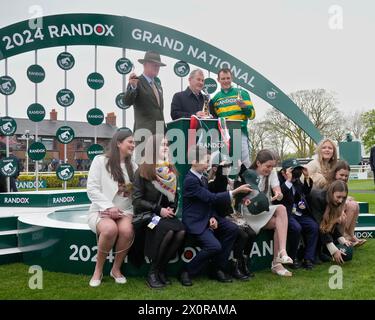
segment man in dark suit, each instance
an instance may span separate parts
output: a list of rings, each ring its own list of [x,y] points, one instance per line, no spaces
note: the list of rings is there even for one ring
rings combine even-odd
[[[138,60],[143,66],[144,70],[142,75],[138,77],[135,73],[130,74],[129,79],[129,84],[124,99],[125,105],[129,106],[134,105],[134,128],[133,132],[135,132],[139,129],[148,129],[152,134],[156,134],[157,123],[164,131],[165,125],[163,111],[163,93],[161,85],[155,79],[159,72],[160,66],[167,66],[161,62],[159,53],[151,51],[147,51],[143,60],[142,58]]]
[[[229,203],[235,194],[242,193],[249,193],[251,190],[248,185],[243,185],[236,189],[230,192],[212,193],[208,190],[208,183],[207,178],[202,174],[207,170],[209,161],[209,156],[206,149],[198,146],[192,146],[188,152],[188,159],[192,166],[190,170],[185,177],[183,189],[183,203],[182,220],[188,233],[194,236],[199,242],[201,249],[193,259],[185,266],[181,275],[181,283],[186,286],[191,286],[192,284],[190,277],[196,275],[201,271],[205,264],[211,257],[215,270],[215,276],[218,281],[223,282],[232,282],[231,278],[223,272],[227,264],[230,252],[237,237],[238,230],[238,226],[216,213],[213,205]]]
[[[375,183],[375,146],[373,146],[370,151],[370,157],[369,161],[371,169],[373,171],[374,181],[374,185]]]
[[[202,118],[209,116],[208,114],[202,111],[205,100],[208,97],[204,97],[201,92],[204,86],[204,75],[202,69],[195,69],[190,73],[189,78],[189,85],[187,89],[181,92],[175,93],[172,100],[171,107],[171,118],[174,120],[181,118],[190,118],[192,114]]]

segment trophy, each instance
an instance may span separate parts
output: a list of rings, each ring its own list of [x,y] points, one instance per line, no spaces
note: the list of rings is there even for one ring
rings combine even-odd
[[[202,91],[203,91],[204,95],[203,93],[204,101],[202,111],[203,112],[208,116],[205,117],[210,118],[211,118],[211,116],[209,110],[209,106],[210,96],[206,88],[207,87],[203,87]]]
[[[241,90],[239,86],[237,84],[237,96],[236,100],[240,102],[242,102],[243,101],[241,93]]]

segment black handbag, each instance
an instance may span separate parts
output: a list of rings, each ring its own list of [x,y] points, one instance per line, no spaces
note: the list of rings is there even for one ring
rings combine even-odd
[[[134,216],[132,222],[133,226],[138,228],[149,223],[151,220],[154,214],[152,211],[148,211],[135,215]]]
[[[133,218],[132,223],[135,228],[139,228],[146,225],[151,222],[152,218],[155,214],[154,212],[150,211],[146,211],[139,214],[134,215]],[[163,195],[161,194],[158,202],[158,206],[160,206],[162,198]]]

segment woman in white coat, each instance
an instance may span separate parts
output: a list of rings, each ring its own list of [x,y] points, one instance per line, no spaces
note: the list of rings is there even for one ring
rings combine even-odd
[[[104,155],[100,155],[95,157],[91,165],[88,177],[87,186],[87,194],[92,203],[90,207],[88,222],[90,229],[98,235],[98,249],[97,260],[94,273],[89,283],[91,287],[96,287],[101,284],[103,268],[107,255],[116,242],[115,249],[116,253],[110,276],[115,279],[116,283],[122,284],[126,283],[126,279],[120,269],[123,262],[132,244],[134,237],[132,222],[133,213],[132,198],[132,184],[134,180],[134,173],[137,168],[135,162],[132,161],[132,156],[135,146],[133,135],[131,130],[127,128],[120,128],[114,135],[110,143],[109,151]]]

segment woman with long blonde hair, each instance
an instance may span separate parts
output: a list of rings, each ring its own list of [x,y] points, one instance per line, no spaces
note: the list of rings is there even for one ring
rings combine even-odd
[[[324,138],[318,145],[316,149],[316,154],[313,160],[306,165],[305,166],[308,170],[310,176],[313,181],[314,188],[323,189],[327,184],[327,180],[331,170],[335,165],[337,161],[338,157],[337,152],[337,148],[334,142],[328,138]]]

